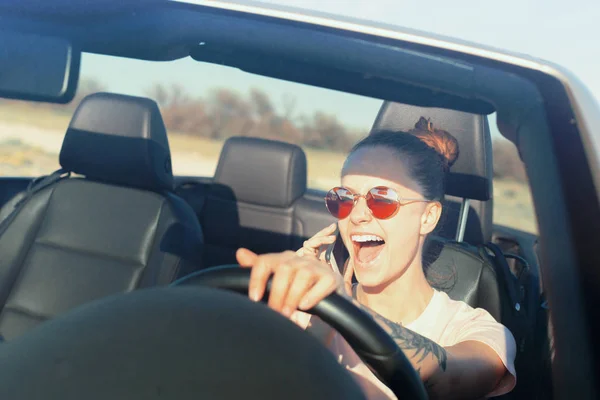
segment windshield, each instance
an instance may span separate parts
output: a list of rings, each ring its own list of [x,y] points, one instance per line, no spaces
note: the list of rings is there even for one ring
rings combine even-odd
[[[5,177],[36,177],[48,174],[59,168],[58,157],[63,137],[75,108],[82,98],[91,93],[102,91],[149,97],[158,102],[168,131],[175,176],[213,177],[224,140],[234,136],[247,136],[278,140],[300,145],[306,153],[308,165],[308,188],[323,191],[339,184],[341,167],[350,147],[368,133],[382,104],[380,100],[254,75],[232,68],[197,62],[189,58],[170,62],[153,62],[89,54],[82,57],[81,78],[76,98],[66,106],[4,99],[0,101],[0,139],[2,143],[0,158],[0,174]],[[536,226],[529,190],[522,164],[513,145],[499,136],[493,114],[489,120],[492,133],[494,164],[494,223],[534,233]]]

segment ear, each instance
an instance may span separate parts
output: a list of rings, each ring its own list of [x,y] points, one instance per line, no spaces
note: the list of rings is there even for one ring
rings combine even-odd
[[[434,230],[438,223],[441,216],[442,210],[442,206],[440,202],[434,201],[427,204],[421,218],[421,224],[420,235],[426,235],[430,233]]]

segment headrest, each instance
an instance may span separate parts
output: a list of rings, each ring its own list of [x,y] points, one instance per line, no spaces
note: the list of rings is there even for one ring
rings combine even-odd
[[[435,128],[443,129],[453,135],[459,143],[459,157],[451,168],[447,178],[445,194],[458,197],[486,201],[492,197],[492,186],[493,174],[491,137],[488,122],[486,116],[473,114],[447,109],[424,107],[388,102],[384,102],[373,126],[372,132],[381,130],[406,131],[412,130],[421,116],[430,119]]]
[[[157,104],[152,99],[107,93],[98,93],[87,96],[83,99],[74,114],[64,139],[60,154],[60,165],[67,170],[94,179],[110,183],[119,184],[153,190],[172,190],[173,184],[170,150],[165,127]]]
[[[305,153],[299,146],[282,142],[256,138],[244,137],[232,137],[225,142],[221,153],[214,180],[216,183],[229,187],[233,192],[237,201],[266,206],[285,208],[291,206],[293,202],[305,193],[307,182],[307,165]]]

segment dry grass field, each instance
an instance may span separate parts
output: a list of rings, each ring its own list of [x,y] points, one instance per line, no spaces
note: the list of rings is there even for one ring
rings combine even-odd
[[[64,134],[69,123],[70,115],[29,105],[0,104],[0,176],[38,176],[46,174],[58,168],[58,155]],[[214,172],[223,143],[220,142],[172,132],[169,139],[172,153],[174,173],[178,175],[212,176]],[[517,182],[497,179],[494,183],[494,219],[496,223],[535,233],[537,229],[529,190],[527,186]],[[314,188],[327,189],[339,182],[339,173],[345,154],[307,149],[309,185]]]

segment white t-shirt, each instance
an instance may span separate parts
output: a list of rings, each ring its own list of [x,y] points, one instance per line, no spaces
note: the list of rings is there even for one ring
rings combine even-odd
[[[516,344],[513,336],[507,328],[495,320],[486,310],[479,308],[475,309],[463,302],[450,299],[446,293],[435,290],[433,295],[427,307],[419,317],[405,327],[427,338],[444,347],[448,347],[464,341],[478,341],[491,347],[497,354],[504,364],[508,372],[494,389],[487,397],[499,396],[512,390],[516,383],[516,374],[514,366],[514,361],[516,354]],[[391,390],[380,381],[360,359],[350,346],[337,332],[329,346],[341,365],[351,372],[366,393],[369,400],[380,399],[398,399]],[[308,314],[296,313],[292,319],[302,327],[307,327],[309,320]]]
[[[502,361],[508,372],[499,383],[492,393],[488,394],[487,397],[499,396],[512,390],[516,383],[516,374],[514,366],[514,362],[516,355],[516,343],[512,334],[505,326],[498,322],[485,310],[481,308],[473,308],[464,302],[450,299],[447,294],[436,290],[429,304],[421,315],[414,321],[405,327],[435,342],[443,347],[448,347],[464,341],[478,341],[491,347]]]

